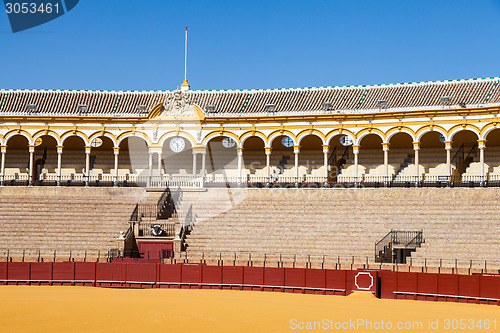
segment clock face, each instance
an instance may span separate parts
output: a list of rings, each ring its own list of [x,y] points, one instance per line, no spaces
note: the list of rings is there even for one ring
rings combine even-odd
[[[183,151],[185,147],[185,142],[183,138],[179,137],[174,137],[170,142],[170,148],[172,151],[177,153]]]

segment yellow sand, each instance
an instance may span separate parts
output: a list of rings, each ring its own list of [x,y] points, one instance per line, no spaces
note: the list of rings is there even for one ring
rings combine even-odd
[[[366,326],[361,326],[356,330],[351,330],[344,324],[344,329],[335,330],[335,322],[344,323],[361,320],[369,321],[373,324],[390,321],[394,326],[399,322],[422,322],[422,329],[400,330],[404,332],[500,332],[500,306],[400,300],[380,300],[366,294],[357,294],[350,297],[242,291],[155,289],[151,290],[127,289],[110,289],[86,287],[66,287],[0,286],[0,332],[194,332],[307,332],[307,322],[317,321],[324,325],[321,331],[342,332],[391,331],[379,329],[365,330]],[[484,329],[444,330],[445,319],[479,319],[497,320],[497,329]],[[429,330],[429,321],[439,320],[439,330]]]

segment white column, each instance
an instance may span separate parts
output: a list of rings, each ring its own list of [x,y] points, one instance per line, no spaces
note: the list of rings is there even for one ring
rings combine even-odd
[[[416,174],[416,181],[418,181],[420,180],[419,163],[419,156],[420,142],[413,142],[413,147],[415,156],[414,159]]]
[[[60,185],[62,174],[62,158],[63,146],[57,146],[57,155],[58,153],[57,162],[57,166],[58,170],[57,177],[57,185]]]
[[[35,146],[29,145],[29,184],[32,185],[33,179],[32,174],[33,174],[34,154]]]
[[[201,180],[202,184],[200,185],[204,186],[205,181],[206,157],[206,151],[203,151],[202,154],[202,163],[201,176]]]
[[[266,172],[268,180],[269,182],[270,178],[270,159],[272,148],[273,147],[265,147],[266,161]]]
[[[119,147],[115,147],[113,148],[114,152],[114,180],[115,186],[117,185],[118,177],[118,173],[119,155]]]
[[[323,145],[324,163],[324,167],[325,171],[324,172],[325,182],[328,182],[328,171],[329,173],[328,166],[328,161],[329,145]]]
[[[300,146],[296,145],[298,146],[294,146],[295,164],[295,182],[298,183],[299,179],[299,160]]]
[[[385,181],[389,181],[389,169],[388,171],[389,165],[389,147],[390,143],[382,143],[383,150],[384,154],[384,179]]]
[[[360,146],[358,145],[353,145],[354,163],[355,172],[354,177],[356,179],[354,179],[357,184],[358,181],[358,160],[359,150]]]
[[[86,160],[85,172],[86,176],[86,183],[88,186],[88,182],[90,181],[90,158],[91,148],[90,146],[86,146],[85,148]]]
[[[158,158],[157,162],[158,174],[160,177],[162,174],[162,154],[161,152],[157,152],[157,156]]]
[[[238,164],[238,183],[241,183],[242,181],[242,173],[243,155],[243,148],[237,148]]]
[[[197,176],[196,175],[197,159],[197,152],[193,151],[192,156],[193,154],[193,158],[192,173],[193,177]]]
[[[148,162],[149,176],[147,181],[147,185],[148,187],[151,186],[151,183],[153,171],[153,153],[150,149],[148,152],[149,156],[148,157]]]
[[[485,179],[485,172],[484,157],[484,153],[486,140],[478,140],[478,147],[480,154],[480,180],[482,183]]]
[[[450,177],[450,182],[451,180],[452,173],[451,162],[451,157],[452,141],[445,141],[445,147],[447,158],[447,170],[448,174]]]
[[[0,175],[0,180],[2,185],[3,185],[5,173],[5,162],[6,152],[7,146],[3,146],[2,144],[1,149],[1,158]]]

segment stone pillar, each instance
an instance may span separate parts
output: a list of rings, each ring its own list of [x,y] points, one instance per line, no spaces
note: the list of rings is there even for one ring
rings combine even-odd
[[[328,182],[328,172],[329,174],[328,165],[328,161],[329,155],[328,157],[329,149],[329,145],[323,145],[322,148],[323,148],[324,160],[324,169],[325,167],[324,176],[325,180],[324,181],[325,183]]]
[[[62,175],[62,160],[63,146],[57,146],[57,155],[58,153],[57,162],[57,166],[58,170],[57,177],[57,185],[59,186],[61,181]]]
[[[242,183],[242,177],[243,159],[243,149],[242,147],[238,147],[237,149],[238,163],[238,183]]]
[[[202,165],[201,176],[202,188],[204,185],[205,180],[206,164],[206,151],[204,151],[200,154],[202,154]]]
[[[389,165],[389,147],[390,143],[382,143],[383,150],[384,154],[384,181],[389,181],[389,169],[388,171]]]
[[[419,158],[420,142],[416,141],[414,143],[413,141],[414,157],[415,155],[414,160],[416,172],[416,181],[418,181],[420,180],[419,163]]]
[[[269,182],[270,180],[270,159],[272,148],[273,147],[265,147],[266,161],[266,174],[267,176]]]
[[[162,154],[161,152],[157,152],[158,162],[157,160],[158,174],[160,177],[162,174]]]
[[[295,162],[295,183],[297,184],[299,180],[299,159],[300,147],[301,146],[297,145],[292,148],[294,148]]]
[[[445,147],[447,158],[447,171],[450,178],[449,180],[451,181],[452,172],[451,163],[451,155],[452,145],[452,141],[445,141]]]
[[[153,173],[153,153],[150,148],[148,152],[149,155],[148,158],[148,164],[149,174],[147,182],[147,185],[148,187],[151,186],[152,177]]]
[[[120,147],[113,147],[114,153],[114,186],[116,186],[118,181],[118,171],[119,157],[119,153]]]
[[[4,182],[5,172],[5,163],[6,151],[7,147],[6,145],[2,145],[1,147],[0,145],[1,151],[1,157],[0,176],[0,183],[2,186]]]
[[[34,156],[35,146],[33,145],[29,145],[29,185],[32,185],[33,179],[32,175],[33,173]]]
[[[88,183],[90,180],[90,160],[91,146],[87,146],[85,147],[86,161],[85,171],[86,177],[86,185],[88,185]]]
[[[358,180],[358,158],[360,146],[358,145],[353,145],[354,163],[355,172],[354,176],[354,180],[357,184]]]
[[[197,176],[196,175],[197,159],[197,152],[193,151],[192,156],[193,154],[193,158],[192,173],[193,177]]]
[[[484,162],[484,151],[486,147],[485,144],[486,144],[486,140],[478,140],[478,147],[480,154],[480,181],[484,183],[486,174],[484,168],[485,167]]]

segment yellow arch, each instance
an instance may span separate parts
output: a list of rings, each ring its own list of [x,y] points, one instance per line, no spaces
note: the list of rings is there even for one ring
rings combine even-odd
[[[157,141],[160,146],[163,146],[165,140],[172,136],[180,136],[185,138],[189,141],[190,141],[192,147],[196,146],[196,141],[194,137],[190,134],[188,132],[182,131],[178,131],[174,130],[176,131],[169,131],[165,133],[160,137],[158,141]]]
[[[33,142],[37,140],[40,137],[47,135],[53,137],[56,141],[57,145],[60,145],[61,143],[61,139],[60,135],[56,132],[52,130],[41,130],[33,134]]]
[[[385,136],[384,132],[379,129],[375,128],[366,128],[356,133],[355,139],[355,143],[356,145],[360,145],[361,140],[366,136],[371,134],[375,134],[379,136],[381,138],[382,142],[384,142],[386,137]]]
[[[202,142],[202,145],[206,147],[211,138],[217,136],[223,136],[230,137],[234,139],[238,146],[240,146],[240,141],[239,137],[235,134],[231,132],[225,131],[215,131],[210,133],[206,136],[205,137]]]
[[[353,139],[355,138],[355,134],[351,131],[346,129],[333,129],[325,135],[327,144],[330,144],[331,139],[337,135],[342,135],[346,134],[350,135]]]
[[[481,130],[480,135],[480,139],[487,139],[487,137],[490,133],[496,129],[500,129],[499,124],[497,123],[487,123]]]
[[[86,146],[89,144],[88,137],[86,134],[80,131],[76,130],[71,130],[62,134],[60,137],[61,144],[63,145],[65,140],[68,138],[72,136],[76,136],[82,138]]]
[[[4,135],[4,143],[7,144],[10,139],[11,138],[17,135],[19,135],[23,136],[28,140],[28,144],[31,145],[33,144],[33,138],[30,133],[24,130],[11,130]]]
[[[448,136],[449,140],[453,140],[454,135],[461,131],[466,131],[468,130],[476,134],[479,140],[481,134],[479,133],[481,132],[478,127],[474,126],[476,125],[469,124],[464,128],[463,124],[459,124],[452,127],[448,132]]]
[[[325,142],[326,137],[325,136],[321,131],[314,129],[313,130],[307,129],[309,130],[304,130],[298,133],[297,136],[297,144],[300,145],[300,142],[306,137],[310,135],[313,135],[318,137],[322,140],[322,144],[326,144]]]
[[[439,133],[443,135],[448,141],[448,131],[447,131],[442,127],[438,125],[425,125],[417,130],[415,133],[416,135],[416,141],[419,142],[424,134],[434,131]]]
[[[92,133],[89,137],[89,143],[91,143],[94,138],[99,137],[106,137],[110,139],[115,147],[117,147],[117,145],[116,136],[110,132],[106,131],[99,131]]]
[[[265,134],[259,131],[248,131],[244,133],[239,137],[239,138],[241,146],[243,146],[245,141],[249,138],[252,137],[257,137],[261,138],[264,144],[265,145],[267,141],[267,138]]]
[[[138,136],[144,139],[145,139],[146,142],[148,147],[152,145],[152,141],[151,140],[145,133],[138,131],[127,131],[123,133],[122,133],[116,138],[116,142],[117,146],[118,147],[125,138],[132,137],[138,137]]]
[[[399,133],[405,133],[409,135],[412,139],[414,142],[416,139],[416,134],[411,128],[404,126],[398,126],[400,127],[395,127],[391,128],[387,131],[386,131],[385,135],[387,142],[390,142],[390,139],[395,135]]]
[[[273,142],[275,138],[285,134],[292,138],[294,141],[295,146],[297,143],[297,137],[291,131],[287,130],[277,130],[273,132],[267,137],[266,147],[267,146],[272,146],[272,142]]]

